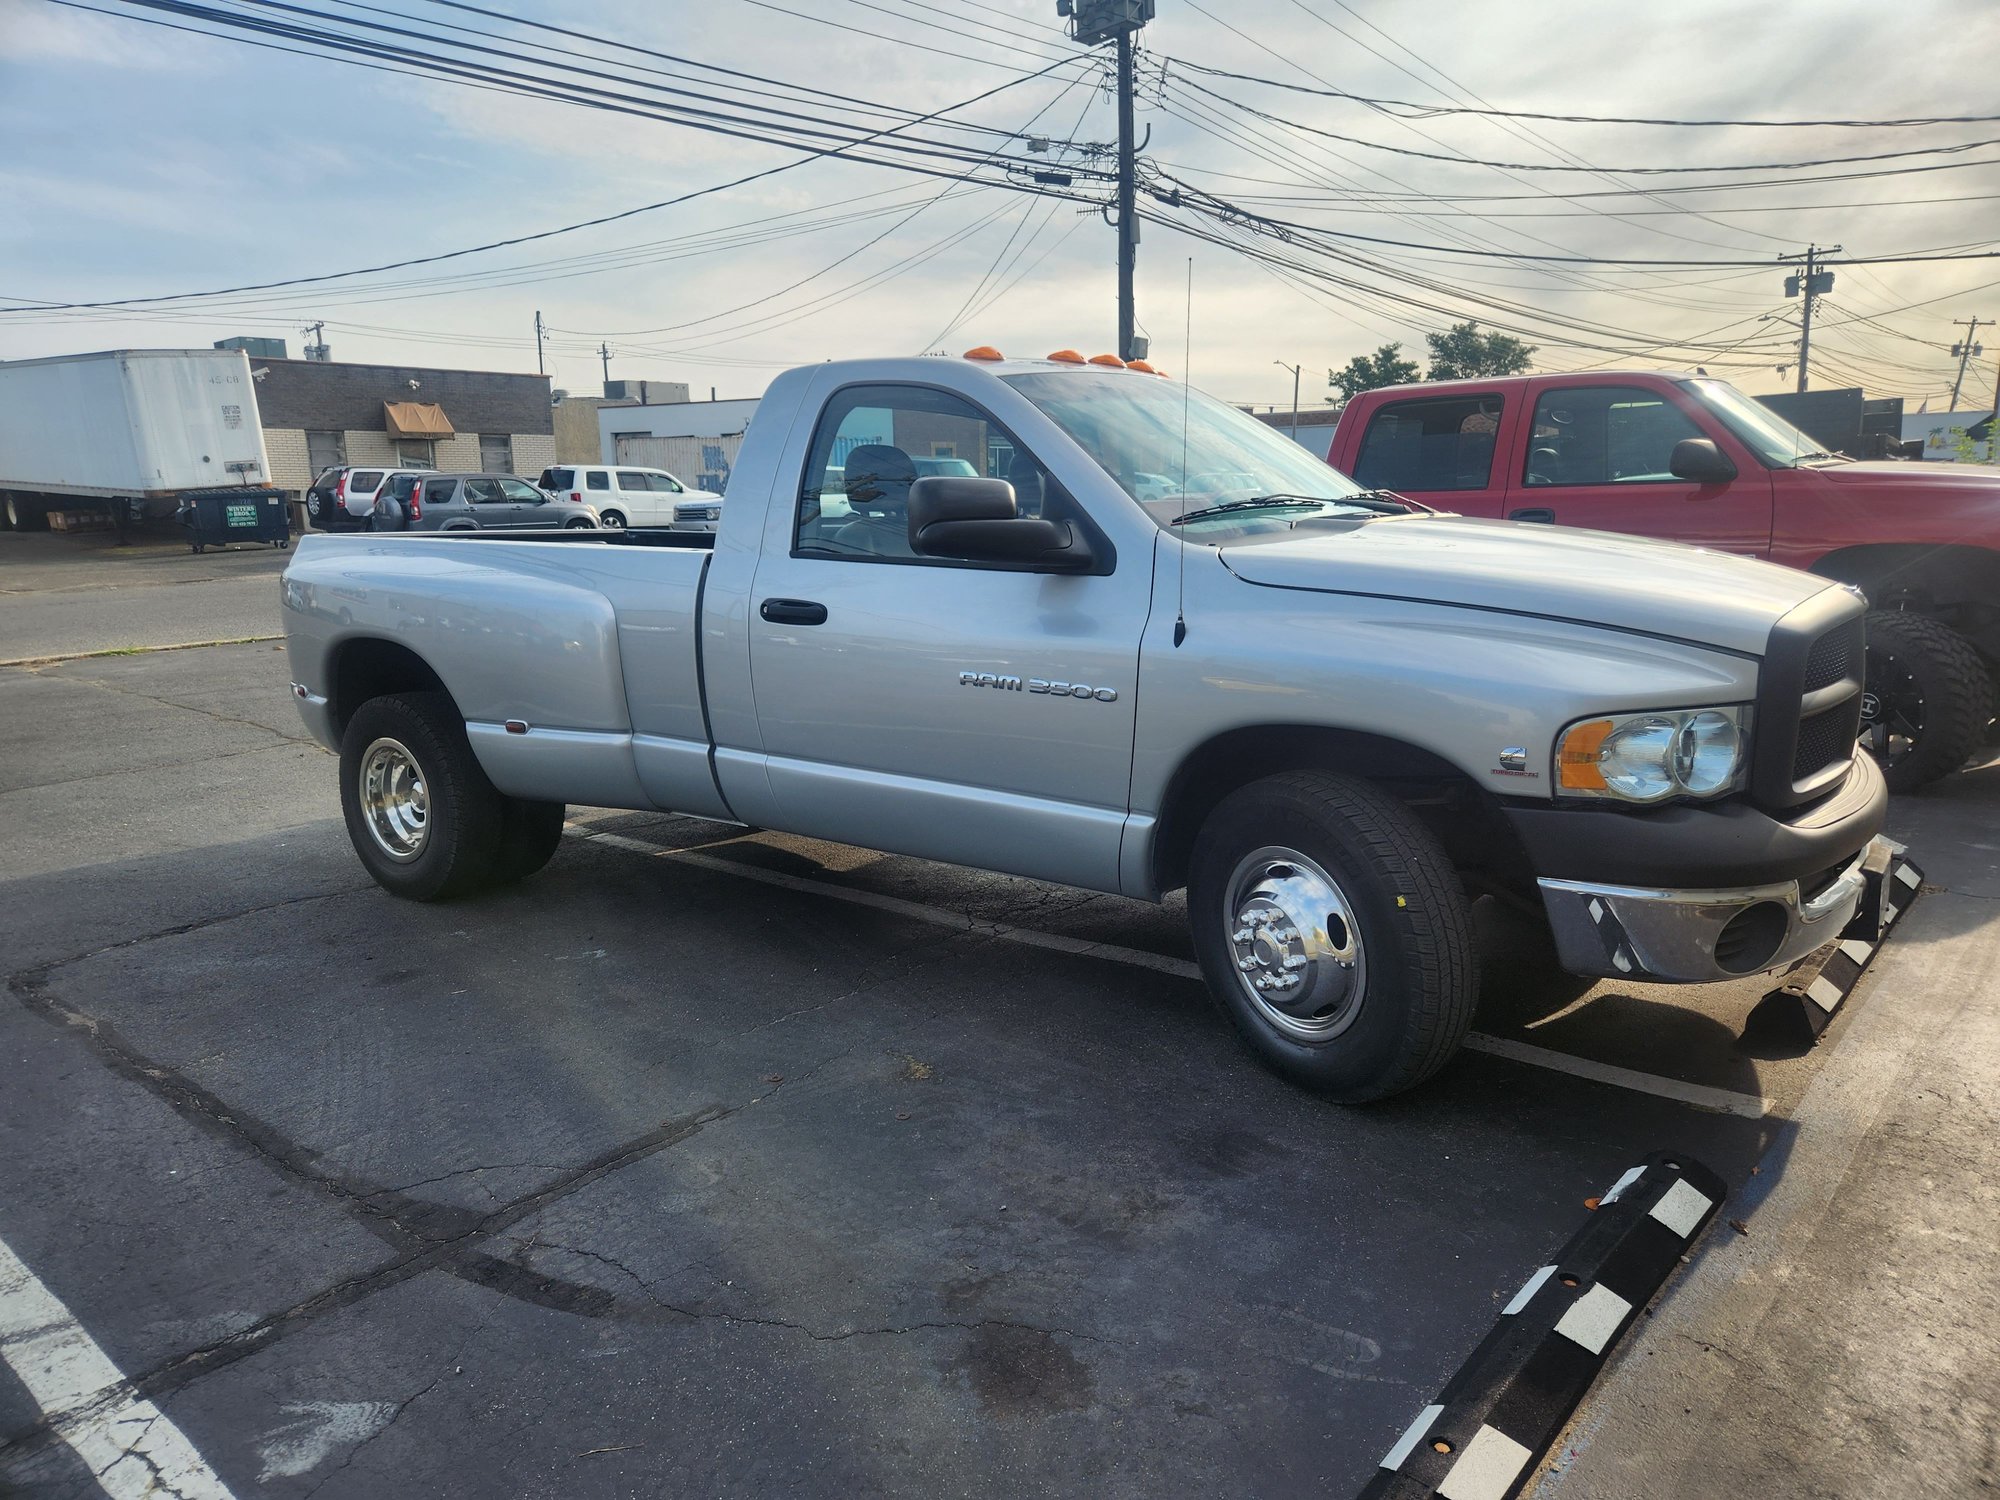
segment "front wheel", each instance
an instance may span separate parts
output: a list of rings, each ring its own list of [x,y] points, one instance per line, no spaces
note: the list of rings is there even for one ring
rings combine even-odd
[[[565,523],[565,529],[598,529],[588,518],[578,517]]]
[[[620,512],[616,510],[607,510],[600,513],[600,525],[606,529],[626,529],[628,523],[626,517]]]
[[[1959,769],[1980,745],[1993,714],[1993,685],[1978,655],[1963,637],[1938,620],[1908,612],[1880,610],[1867,615],[1866,680],[1860,742],[1880,763],[1891,792],[1912,792]]]
[[[1211,814],[1196,840],[1187,895],[1194,942],[1211,993],[1252,1051],[1273,1070],[1346,1103],[1381,1099],[1417,1085],[1448,1061],[1470,1027],[1479,992],[1477,951],[1468,901],[1438,840],[1408,808],[1370,783],[1341,775],[1300,771],[1271,777],[1232,792]]]

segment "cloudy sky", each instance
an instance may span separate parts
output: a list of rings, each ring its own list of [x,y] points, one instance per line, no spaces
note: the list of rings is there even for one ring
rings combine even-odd
[[[994,344],[1012,354],[1115,344],[1114,235],[1094,206],[840,161],[576,103],[592,88],[805,129],[893,124],[880,110],[929,112],[999,91],[901,137],[997,154],[980,172],[995,182],[1053,168],[1092,200],[1116,119],[1101,67],[1057,30],[1053,0],[489,0],[488,10],[605,37],[567,38],[427,0],[297,0],[307,11],[409,30],[503,49],[498,65],[566,97],[545,100],[161,28],[141,18],[212,25],[120,0],[0,0],[0,308],[0,359],[267,333],[301,347],[300,327],[323,318],[335,358],[533,371],[539,309],[558,386],[594,391],[605,344],[613,376],[687,380],[699,394],[754,394],[778,368],[824,358]],[[1212,238],[1144,224],[1137,306],[1158,363],[1233,401],[1289,404],[1295,363],[1308,406],[1326,397],[1326,367],[1470,316],[1525,332],[1540,368],[1705,366],[1756,391],[1790,388],[1797,335],[1776,256],[1815,241],[1864,257],[2000,250],[2000,120],[1930,126],[1658,127],[1437,113],[1467,106],[1558,115],[1810,121],[2000,114],[2000,7],[1987,0],[1919,0],[1892,13],[1860,0],[1686,0],[1670,10],[1567,0],[1392,5],[1386,0],[1164,0],[1143,36],[1141,121],[1152,210]],[[1843,267],[1817,321],[1813,381],[1942,404],[1954,371],[1952,319],[2000,316],[2000,259]],[[610,216],[779,166],[745,186],[508,249],[307,286],[114,308],[47,311],[37,305],[178,296],[383,265]],[[1991,406],[1996,364],[1975,361],[1961,407]],[[210,0],[232,14],[295,22],[313,18],[248,0]],[[1971,151],[1816,166],[1790,164],[1982,143]],[[1655,266],[1562,263],[1528,256],[1723,263]],[[1422,105],[1382,109],[1325,90]],[[1646,166],[1757,169],[1639,174]]]

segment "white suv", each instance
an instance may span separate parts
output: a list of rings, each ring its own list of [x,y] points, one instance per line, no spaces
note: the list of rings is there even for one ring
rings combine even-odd
[[[606,465],[557,465],[542,471],[537,486],[552,497],[595,507],[602,527],[615,529],[629,526],[674,528],[678,503],[689,499],[719,504],[720,498],[690,487],[664,470]],[[712,523],[700,529],[714,530]]]

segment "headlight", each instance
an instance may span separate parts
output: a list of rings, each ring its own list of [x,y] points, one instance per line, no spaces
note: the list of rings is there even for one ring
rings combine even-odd
[[[1689,709],[1596,718],[1571,725],[1557,741],[1557,790],[1565,795],[1650,803],[1676,796],[1710,798],[1732,791],[1741,783],[1748,764],[1750,709],[1746,706]]]

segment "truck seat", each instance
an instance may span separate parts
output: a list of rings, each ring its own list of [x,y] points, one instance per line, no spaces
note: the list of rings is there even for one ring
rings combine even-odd
[[[908,493],[917,476],[911,457],[900,448],[879,444],[863,444],[852,449],[846,457],[844,467],[846,497],[854,519],[841,526],[832,539],[837,550],[906,558],[915,556],[908,540]]]

